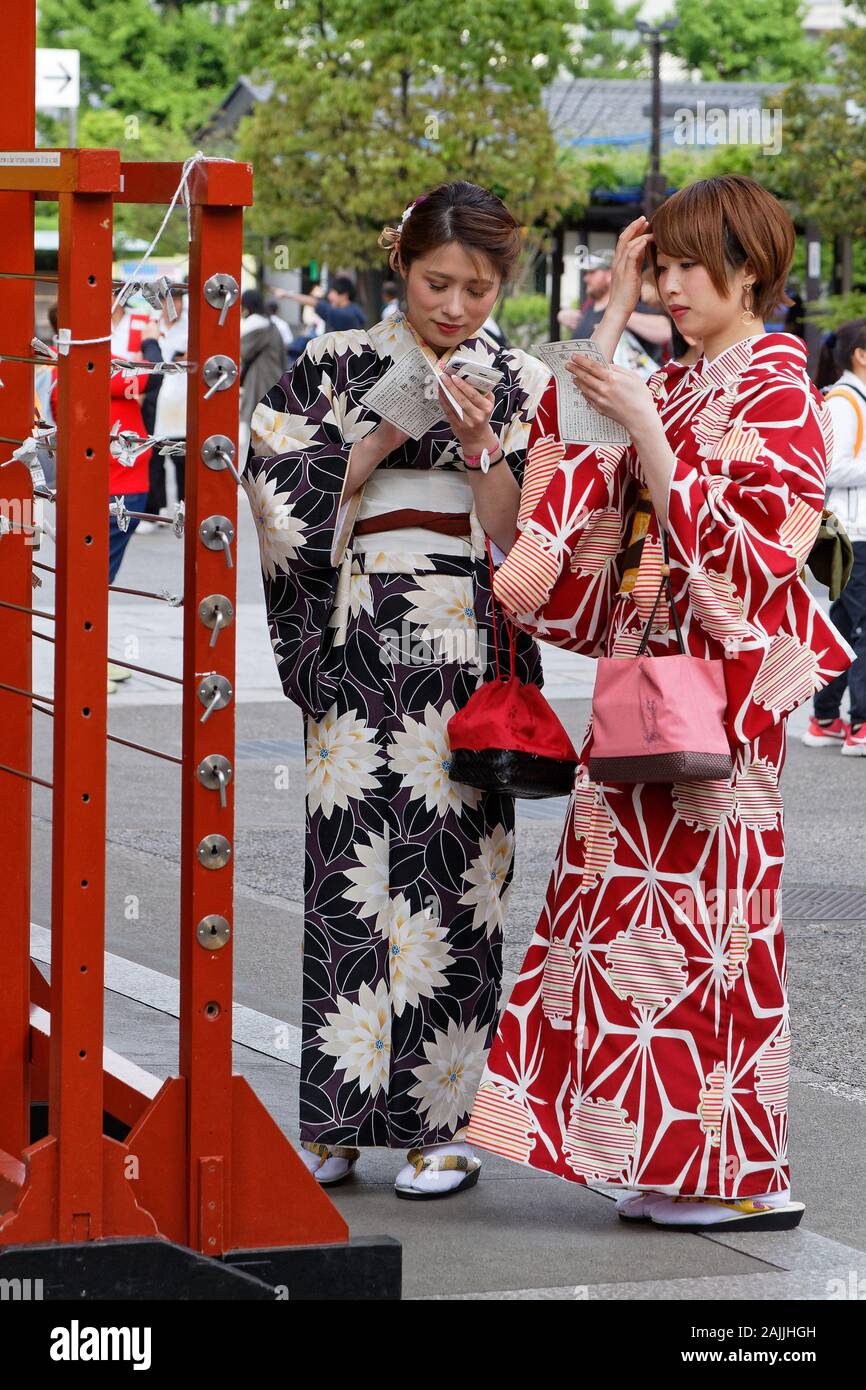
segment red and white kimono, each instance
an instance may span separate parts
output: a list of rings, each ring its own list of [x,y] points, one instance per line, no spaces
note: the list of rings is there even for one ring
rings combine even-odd
[[[832,442],[828,411],[807,376],[804,343],[791,335],[772,332],[748,339],[689,369],[670,363],[649,381],[676,463],[670,489],[668,530],[674,599],[689,652],[724,659],[734,771],[730,780],[656,785],[595,785],[585,773],[592,741],[591,721],[544,907],[483,1073],[467,1137],[481,1147],[577,1183],[732,1198],[758,1195],[789,1186],[787,1104],[791,1044],[779,888],[785,853],[779,776],[784,762],[786,715],[851,663],[852,653],[798,577],[819,527]],[[657,518],[651,513],[636,581],[622,585],[622,559],[642,480],[634,449],[561,444],[554,387],[550,386],[539,407],[530,439],[517,542],[497,572],[494,590],[521,628],[558,645],[589,655],[633,656],[658,588],[662,553]],[[675,650],[668,612],[658,613],[649,649],[659,654]]]

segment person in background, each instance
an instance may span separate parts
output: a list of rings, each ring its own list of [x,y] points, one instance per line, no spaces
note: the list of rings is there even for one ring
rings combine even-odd
[[[56,381],[57,369],[52,365],[36,367],[34,381],[34,387],[39,407],[39,414],[42,421],[48,424],[55,424],[51,401],[52,391]],[[49,306],[47,316],[51,331],[51,338],[57,335],[58,315],[57,302]]]
[[[366,325],[366,316],[355,298],[356,290],[354,282],[347,276],[340,275],[331,280],[324,299],[308,294],[277,288],[273,291],[277,298],[286,298],[300,304],[312,307],[324,324],[326,332],[363,329]]]
[[[272,297],[266,301],[266,313],[279,332],[285,348],[288,349],[293,337],[291,326],[279,313],[279,305],[276,298]]]
[[[161,440],[186,441],[187,372],[162,374],[155,379],[161,383],[158,390],[152,433]],[[189,324],[186,296],[174,289],[172,296],[176,317],[171,319],[167,305],[164,305],[158,327],[158,341],[161,359],[169,363],[187,358]],[[170,465],[174,466],[177,501],[183,501],[185,493],[185,454],[163,456],[156,449],[151,464],[151,478],[157,477],[159,492],[159,506],[147,506],[149,511],[167,510],[166,468]],[[144,527],[159,523],[142,523]]]
[[[818,375],[827,375],[831,368],[826,357],[832,358],[837,378],[825,393],[833,430],[833,451],[827,478],[828,489],[827,506],[836,515],[852,542],[855,563],[849,580],[839,598],[830,607],[831,620],[857,653],[854,663],[815,695],[811,721],[802,741],[809,747],[837,747],[847,756],[866,756],[866,316],[844,323],[824,344]],[[849,699],[849,723],[841,719],[841,703],[847,688]]]
[[[253,412],[261,399],[281,378],[286,369],[286,349],[279,331],[268,314],[263,296],[256,288],[243,291],[241,299],[240,390],[240,415],[238,469],[243,466],[249,442],[249,427]]]
[[[613,250],[588,255],[583,270],[583,286],[587,297],[580,310],[562,309],[558,315],[558,322],[568,328],[575,339],[589,339],[601,321],[610,302]],[[669,317],[644,301],[643,292],[625,326],[625,330],[634,334],[650,357],[659,364],[665,359],[671,336]]]
[[[156,515],[166,511],[166,502],[164,461],[158,450],[151,450],[149,461],[149,486],[147,499],[143,510]],[[141,410],[144,432],[151,437],[156,433],[155,422],[158,399],[163,380],[160,373],[149,373],[141,397]],[[149,317],[140,329],[139,346],[141,357],[148,362],[161,362],[163,358],[159,337],[159,321]],[[158,522],[143,520],[138,522],[137,530],[144,534],[162,529]]]
[[[494,340],[499,347],[504,349],[508,347],[508,342],[506,336],[491,313],[482,326],[483,330]]]
[[[398,283],[392,279],[383,283],[382,289],[384,302],[381,315],[382,319],[388,319],[398,312],[400,308],[400,291]]]
[[[805,308],[803,300],[796,283],[791,282],[786,288],[786,295],[791,301],[785,314],[783,330],[805,340]]]
[[[293,367],[310,341],[324,332],[324,324],[312,304],[304,303],[302,307],[301,316],[303,328],[299,334],[291,338],[286,347],[287,365],[289,369]],[[309,297],[316,305],[324,296],[324,292],[317,282],[312,288]]]
[[[142,437],[146,433],[141,408],[141,401],[148,378],[147,374],[115,371],[110,378],[110,423]],[[148,494],[150,449],[138,454],[128,468],[112,453],[109,464],[109,503],[121,497],[128,511],[145,511]],[[142,334],[148,320],[138,322],[121,304],[112,309],[111,359],[143,360],[141,349]],[[109,515],[109,553],[108,584],[113,584],[130,540],[138,526],[138,518],[130,517],[126,531],[119,528],[115,514]],[[131,673],[127,669],[108,662],[108,694],[116,692],[117,682],[128,678]],[[56,396],[57,386],[55,381],[51,403],[56,418]],[[134,350],[129,347],[131,340],[137,344]]]

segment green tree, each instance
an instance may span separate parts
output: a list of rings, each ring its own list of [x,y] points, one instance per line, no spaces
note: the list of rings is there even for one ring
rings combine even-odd
[[[571,67],[577,77],[622,78],[638,77],[645,72],[647,61],[643,41],[635,30],[635,22],[643,6],[642,0],[622,5],[613,0],[577,0],[577,42],[572,50]]]
[[[237,56],[230,23],[235,6],[226,3],[166,2],[159,0],[40,0],[38,42],[45,47],[76,48],[81,52],[82,111],[92,106],[109,108],[130,117],[191,135],[222,99],[236,72]]]
[[[826,69],[826,49],[822,42],[809,38],[804,27],[804,0],[675,0],[674,13],[680,22],[667,41],[670,52],[682,58],[690,69],[699,69],[704,80],[788,81],[798,78],[818,79]]]
[[[314,257],[333,265],[382,266],[383,257],[376,244],[378,231],[422,191],[455,174],[495,189],[527,228],[551,216],[570,191],[557,176],[556,149],[542,101],[543,87],[567,59],[573,0],[528,0],[517,14],[508,0],[455,0],[444,9],[436,0],[295,0],[291,7],[251,6],[242,29],[243,46],[258,77],[274,83],[273,95],[241,127],[240,151],[256,168],[256,201],[251,223],[261,233],[288,241],[292,265]]]
[[[81,50],[81,103],[77,138],[79,146],[118,148],[124,160],[184,160],[195,150],[195,132],[226,94],[234,75],[236,59],[230,23],[235,5],[187,0],[40,0],[38,42],[44,46]],[[114,225],[132,235],[150,240],[161,220],[164,208],[117,204]],[[39,112],[40,143],[64,146],[68,141],[66,120]],[[175,213],[159,246],[162,253],[186,250],[186,225],[183,213]]]

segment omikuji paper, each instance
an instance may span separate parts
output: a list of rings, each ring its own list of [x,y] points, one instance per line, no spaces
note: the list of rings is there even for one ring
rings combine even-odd
[[[531,351],[552,370],[556,384],[557,408],[560,436],[564,442],[588,444],[626,444],[630,442],[628,433],[620,423],[603,415],[588,402],[565,367],[565,363],[573,354],[578,353],[608,365],[602,353],[594,341],[588,339],[549,342],[535,345]]]
[[[362,404],[389,421],[417,441],[444,418],[439,400],[437,378],[431,365],[419,347],[406,352],[364,396]]]

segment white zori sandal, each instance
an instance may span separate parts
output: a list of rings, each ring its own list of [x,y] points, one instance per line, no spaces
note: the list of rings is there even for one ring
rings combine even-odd
[[[408,1150],[408,1162],[396,1177],[395,1190],[397,1197],[412,1200],[428,1200],[449,1197],[476,1185],[482,1165],[467,1143],[453,1144]]]
[[[360,1155],[360,1149],[348,1146],[331,1147],[315,1142],[302,1141],[300,1156],[305,1165],[322,1186],[336,1185],[350,1176]]]

